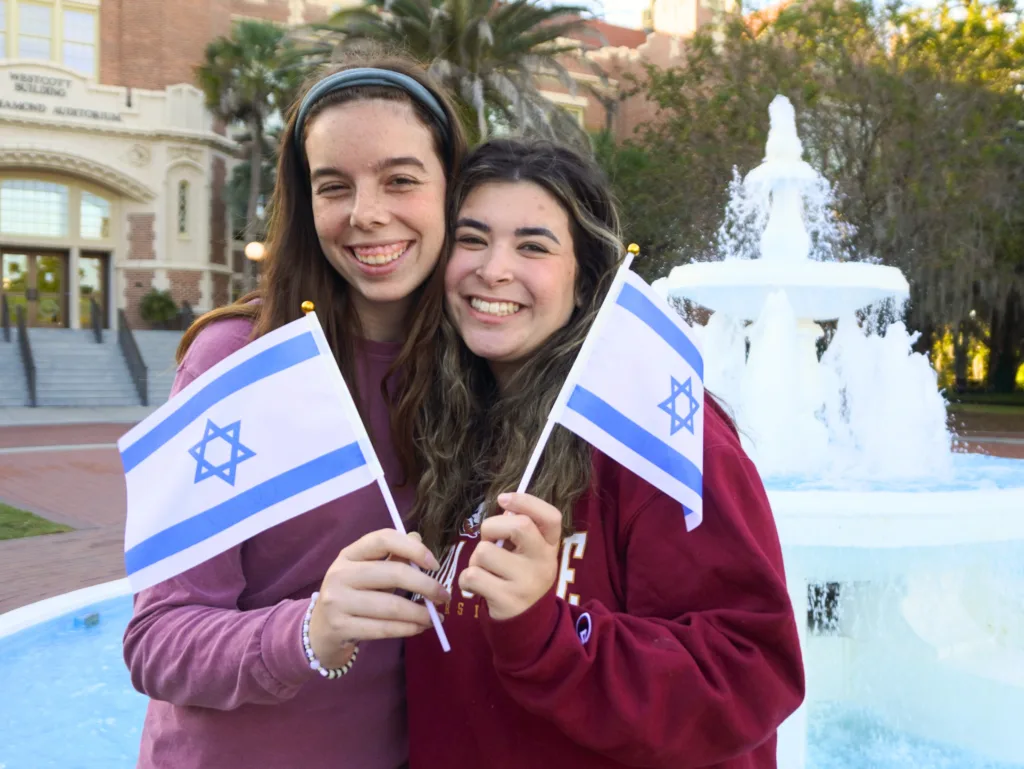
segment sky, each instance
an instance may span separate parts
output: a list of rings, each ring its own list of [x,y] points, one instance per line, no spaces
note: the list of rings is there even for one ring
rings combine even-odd
[[[642,20],[642,10],[647,4],[647,0],[589,0],[586,4],[609,23],[634,28],[640,28]]]
[[[586,5],[602,18],[610,23],[631,28],[640,28],[642,21],[642,11],[649,5],[649,0],[562,0],[564,3]],[[760,8],[770,4],[774,0],[744,0],[743,7],[749,10]],[[935,0],[919,0],[914,4],[927,7],[935,5]]]

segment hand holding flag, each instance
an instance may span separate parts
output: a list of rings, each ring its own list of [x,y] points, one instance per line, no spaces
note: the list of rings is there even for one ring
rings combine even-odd
[[[398,532],[406,533],[370,440],[315,314],[310,310],[306,316],[259,338],[215,365],[118,441],[125,471],[128,505],[125,538],[125,563],[130,583],[136,592],[183,572],[276,525],[376,481]],[[449,646],[433,603],[426,606],[443,647]]]

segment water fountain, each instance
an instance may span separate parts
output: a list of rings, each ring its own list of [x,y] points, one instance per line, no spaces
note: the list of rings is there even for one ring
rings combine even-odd
[[[944,404],[926,356],[911,352],[913,338],[898,319],[876,334],[880,318],[897,314],[910,289],[899,269],[850,259],[843,251],[843,231],[829,208],[830,186],[804,159],[792,105],[781,95],[770,104],[771,125],[764,162],[735,185],[720,239],[721,260],[681,265],[653,284],[658,291],[714,311],[704,328],[705,385],[733,409],[746,446],[765,479],[783,543],[790,593],[800,619],[808,677],[808,706],[837,701],[865,708],[906,733],[967,749],[986,760],[1024,765],[1024,734],[1018,724],[1024,700],[1024,461],[953,453]],[[779,769],[802,769],[806,760],[807,704],[780,730]],[[829,584],[830,607],[811,606],[812,613],[829,617],[811,633],[803,619],[810,587]],[[826,351],[818,358],[822,321],[839,321]]]

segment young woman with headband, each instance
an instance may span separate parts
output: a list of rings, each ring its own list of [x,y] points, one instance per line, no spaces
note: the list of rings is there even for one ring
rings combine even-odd
[[[379,492],[370,486],[271,529],[185,573],[139,594],[124,639],[124,654],[134,686],[151,699],[142,735],[139,768],[271,767],[397,769],[408,761],[402,640],[431,627],[426,609],[405,597],[416,592],[442,603],[448,594],[424,572],[439,565],[417,538],[395,532]],[[402,60],[383,60],[335,70],[312,83],[290,117],[281,147],[267,242],[268,261],[262,290],[236,304],[208,313],[190,329],[181,343],[175,392],[248,342],[299,317],[303,300],[313,301],[343,373],[356,398],[402,514],[410,508],[419,470],[412,440],[412,419],[424,397],[443,305],[443,275],[436,268],[446,243],[445,207],[452,174],[465,151],[465,139],[448,99],[416,66]]]

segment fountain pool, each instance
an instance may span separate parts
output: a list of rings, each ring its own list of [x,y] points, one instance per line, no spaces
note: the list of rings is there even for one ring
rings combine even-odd
[[[129,769],[135,765],[147,699],[133,690],[121,656],[121,637],[131,613],[131,600],[125,580],[42,602],[0,617],[0,679],[4,684],[0,707],[0,767],[6,769]],[[1022,769],[1024,763],[993,760],[971,750],[915,735],[899,726],[899,721],[856,702],[816,700],[808,706],[807,766],[813,769]]]

